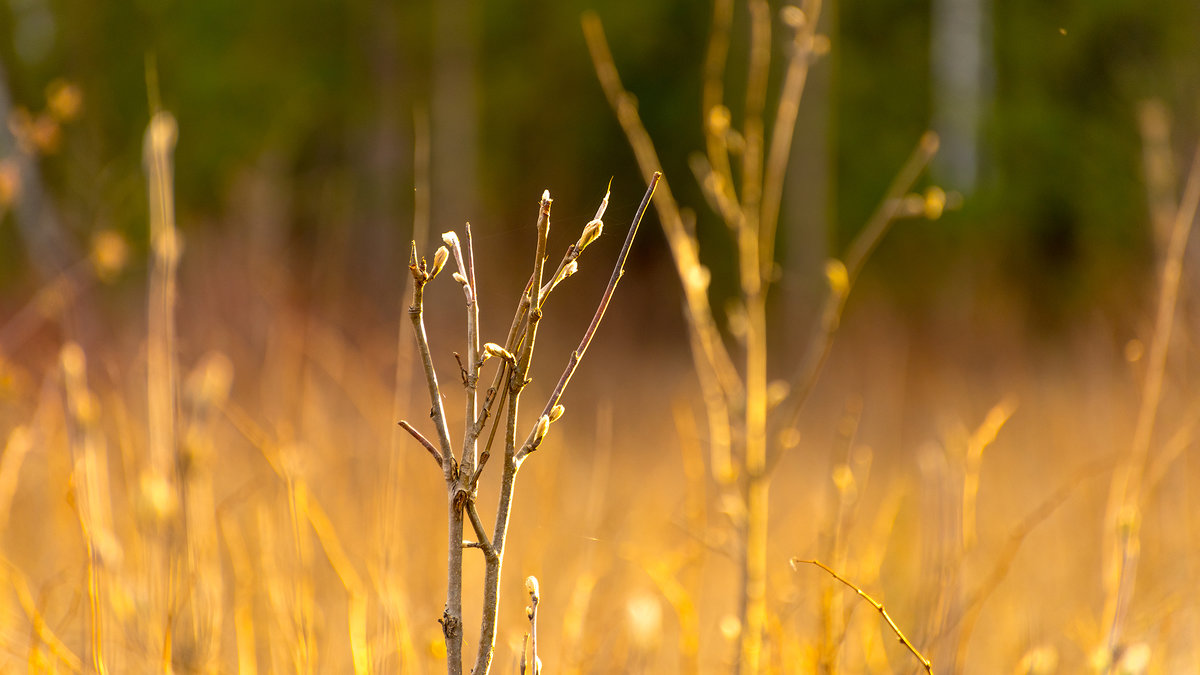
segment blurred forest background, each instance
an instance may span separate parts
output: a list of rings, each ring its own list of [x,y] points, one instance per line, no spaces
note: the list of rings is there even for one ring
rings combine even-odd
[[[577,17],[594,5],[617,44],[614,55],[685,205],[703,203],[685,162],[700,145],[699,92],[710,10],[703,2],[537,2],[520,6],[464,2],[303,2],[298,4],[154,1],[99,3],[11,0],[0,7],[5,112],[44,110],[47,84],[62,79],[79,87],[85,107],[79,119],[65,126],[55,152],[38,157],[37,171],[64,242],[79,247],[96,228],[112,228],[135,242],[146,241],[140,143],[148,116],[146,59],[155,62],[162,105],[180,120],[176,201],[184,233],[247,230],[294,255],[343,240],[341,271],[372,288],[393,287],[413,218],[414,113],[428,118],[432,141],[433,221],[440,232],[472,219],[482,236],[526,225],[530,201],[546,186],[572,205],[588,201],[612,175],[618,196],[641,194],[632,159],[594,78]],[[919,133],[932,125],[945,141],[932,179],[964,194],[963,208],[934,223],[906,227],[886,243],[870,276],[882,278],[891,299],[917,312],[948,304],[979,302],[992,289],[1054,331],[1141,286],[1151,250],[1138,125],[1139,103],[1159,98],[1177,121],[1174,147],[1188,148],[1196,133],[1200,10],[1192,1],[1064,4],[935,0],[928,2],[835,3],[823,17],[832,46],[805,98],[785,212],[786,266],[803,270],[854,235]],[[10,289],[29,267],[25,248],[12,225],[3,229],[3,282]],[[639,253],[649,265],[666,258],[648,241]],[[732,63],[733,96],[741,67]],[[0,149],[14,151],[10,132]]]
[[[147,328],[147,288],[153,273],[143,144],[152,111],[160,106],[178,120],[173,196],[184,247],[179,269],[177,421],[220,452],[196,460],[217,512],[206,570],[176,636],[176,671],[349,671],[361,597],[374,670],[436,672],[444,585],[443,496],[433,466],[395,426],[398,416],[426,422],[404,313],[413,222],[428,223],[427,257],[441,232],[473,224],[486,339],[500,342],[531,259],[538,196],[551,190],[559,245],[576,236],[613,180],[605,236],[555,304],[534,386],[547,389],[588,320],[645,183],[596,78],[579,23],[584,10],[595,10],[680,203],[693,208],[720,324],[736,282],[728,230],[707,207],[687,162],[703,145],[700,93],[712,7],[701,0],[534,0],[524,3],[423,0],[171,1],[0,0],[0,406],[0,525],[5,555],[0,667],[70,660],[105,645],[117,672],[144,672],[158,662],[162,627],[137,588],[154,569],[156,492],[143,478],[155,327]],[[788,556],[830,556],[882,598],[938,663],[1003,665],[996,673],[1052,652],[1067,672],[1082,672],[1102,638],[1100,562],[1107,471],[1133,438],[1167,232],[1158,222],[1174,208],[1200,134],[1200,3],[1190,0],[1053,3],[1036,0],[876,0],[826,3],[819,24],[831,50],[815,64],[801,106],[780,223],[781,279],[770,295],[771,344],[785,366],[818,315],[827,257],[841,256],[924,131],[937,131],[942,148],[916,188],[944,187],[951,207],[938,219],[898,221],[875,253],[854,290],[829,368],[800,424],[804,446],[781,463],[772,509],[776,663],[843,659],[846,672],[895,672],[911,658],[880,635],[868,607],[832,621],[829,580],[784,569]],[[568,427],[534,458],[516,509],[497,663],[509,668],[520,648],[524,575],[543,574],[547,660],[567,672],[705,672],[729,661],[730,569],[679,526],[707,498],[688,449],[705,441],[687,410],[698,409],[676,274],[652,209],[606,323],[566,399]],[[1197,279],[1188,261],[1151,464],[1143,575],[1129,640],[1154,646],[1156,672],[1195,672],[1200,656],[1195,554],[1199,528],[1192,475],[1186,460],[1200,418],[1194,389]],[[451,381],[461,332],[458,290],[443,277],[425,301],[439,367]],[[979,548],[948,553],[936,536],[971,479],[979,499]],[[726,100],[737,103],[745,90],[746,11],[736,3]],[[949,597],[986,610],[955,650]],[[103,569],[101,619],[87,619],[85,570]],[[201,403],[224,383],[233,404],[208,418]],[[104,415],[83,415],[70,397],[90,387]],[[789,31],[776,20],[773,53],[779,65]],[[851,656],[851,624],[871,647]],[[86,626],[123,627],[90,637]]]

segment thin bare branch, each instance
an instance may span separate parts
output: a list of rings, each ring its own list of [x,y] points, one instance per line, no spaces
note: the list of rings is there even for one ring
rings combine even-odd
[[[816,29],[821,9],[821,0],[810,0],[803,10],[793,7],[785,8],[785,21],[796,31],[777,109],[766,160],[761,225],[761,261],[764,279],[770,280],[770,268],[774,263],[774,247],[785,176],[791,151],[798,112],[810,67],[815,57]]]
[[[646,191],[628,231],[626,239],[620,252],[609,282],[602,296],[598,307],[581,341],[571,356],[559,381],[547,402],[539,419],[550,419],[574,373],[590,344],[610,302],[617,285],[624,273],[624,266],[641,221],[662,175],[656,172],[652,176]],[[530,434],[515,458],[518,464],[531,452],[535,450],[540,439],[536,428]]]
[[[853,590],[877,610],[886,621],[891,629],[900,641],[922,664],[926,672],[932,675],[933,671],[931,663],[927,658],[923,656],[904,634],[886,611],[883,605],[877,601],[857,586],[840,575],[832,569],[817,560],[801,560],[794,557],[791,561],[792,569],[798,569],[799,564],[811,564],[821,568],[837,580]]]
[[[939,144],[937,134],[926,132],[896,177],[876,210],[850,246],[843,264],[834,263],[831,269],[831,288],[823,309],[821,320],[815,328],[816,333],[808,342],[808,349],[791,383],[789,394],[776,409],[772,431],[776,435],[794,426],[802,408],[813,388],[831,349],[834,335],[839,325],[844,303],[866,259],[876,246],[894,219],[902,197],[910,188],[935,154]],[[775,443],[774,455],[768,462],[769,470],[776,465],[782,453]]]
[[[479,548],[486,554],[492,553],[492,546],[486,533],[486,529],[478,512],[474,500],[467,501],[466,510],[470,522],[478,540]]]
[[[423,320],[423,295],[424,285],[430,280],[425,259],[418,259],[415,242],[413,241],[409,267],[414,279],[413,302],[408,311],[414,327],[415,337],[422,362],[431,404],[431,416],[436,429],[441,452],[444,475],[449,481],[453,467],[453,457],[452,446],[441,400],[440,390]]]
[[[1110,455],[1093,461],[1079,468],[1049,496],[1030,512],[1011,530],[1003,547],[993,558],[994,563],[990,572],[974,591],[966,598],[958,615],[948,620],[939,635],[946,635],[960,625],[956,655],[956,662],[961,663],[985,602],[994,592],[1007,575],[1016,556],[1027,537],[1036,527],[1048,518],[1073,495],[1085,481],[1102,474],[1112,468],[1116,458]]]
[[[476,659],[472,672],[481,675],[486,675],[490,670],[494,654],[497,620],[500,603],[499,588],[505,544],[519,464],[516,460],[516,430],[520,395],[527,383],[529,368],[541,314],[540,305],[541,283],[550,224],[549,219],[552,202],[547,189],[540,200],[537,223],[538,237],[533,272],[515,316],[506,349],[510,352],[519,354],[517,367],[512,369],[505,387],[508,391],[504,464],[502,468],[500,489],[490,550],[485,550],[484,601]],[[528,311],[528,325],[521,331],[522,317]]]
[[[764,129],[763,119],[770,62],[771,44],[771,12],[768,0],[749,0],[748,5],[750,17],[750,39],[743,134],[745,145],[742,155],[743,163],[741,190],[743,217],[754,234],[757,256],[757,239],[760,208],[762,196]],[[754,272],[757,276],[759,271],[755,268]]]
[[[433,457],[435,461],[441,467],[443,463],[443,457],[436,447],[406,420],[402,420],[397,424],[415,438]]]
[[[713,317],[707,293],[710,275],[699,259],[697,241],[688,232],[667,180],[662,179],[655,203],[683,288],[690,323],[697,332],[706,366],[714,371],[731,408],[741,407],[741,379],[721,338]],[[585,36],[600,83],[631,145],[644,177],[648,182],[654,173],[662,173],[662,168],[652,141],[638,114],[634,98],[622,85],[598,16],[593,12],[586,12],[582,19]]]
[[[721,203],[735,204],[737,199],[734,193],[732,171],[730,166],[727,139],[731,119],[728,108],[723,104],[724,76],[728,57],[733,10],[733,0],[715,0],[709,42],[706,52],[702,93],[702,119],[707,151],[707,166],[711,171],[711,192]],[[732,214],[723,209],[722,213]]]
[[[1197,145],[1182,198],[1176,211],[1160,272],[1157,313],[1149,349],[1140,405],[1128,459],[1118,468],[1111,485],[1106,517],[1106,557],[1104,572],[1106,589],[1105,619],[1109,624],[1107,645],[1110,653],[1119,642],[1124,616],[1131,602],[1139,558],[1137,526],[1125,524],[1137,522],[1143,484],[1166,373],[1166,360],[1173,332],[1184,257],[1200,203],[1200,145]],[[1113,534],[1118,528],[1129,532],[1114,538]]]

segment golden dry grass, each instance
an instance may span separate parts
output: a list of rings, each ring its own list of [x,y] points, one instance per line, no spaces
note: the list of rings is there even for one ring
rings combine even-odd
[[[423,450],[397,431],[391,410],[400,291],[391,310],[351,299],[296,299],[289,286],[228,254],[230,241],[196,241],[185,255],[178,307],[178,437],[173,484],[150,473],[146,330],[137,310],[104,317],[103,338],[80,348],[51,326],[4,354],[1,407],[5,448],[0,465],[4,592],[0,613],[0,670],[146,672],[171,668],[176,672],[437,672],[443,668],[439,618],[444,596],[444,487]],[[919,667],[872,609],[818,569],[789,567],[791,557],[821,559],[880,601],[937,672],[1079,672],[1089,670],[1103,639],[1102,521],[1115,458],[1129,452],[1142,378],[1131,329],[1096,323],[1053,347],[1030,344],[1005,316],[990,319],[972,335],[909,325],[869,299],[854,307],[802,426],[802,446],[780,466],[772,508],[768,665],[776,672],[903,673]],[[645,303],[620,294],[597,361],[583,367],[566,416],[528,467],[514,507],[497,650],[498,672],[514,672],[526,629],[524,577],[541,580],[539,653],[548,672],[720,672],[736,652],[735,566],[721,550],[724,515],[702,465],[703,433],[685,354],[647,345],[633,318]],[[1130,660],[1149,654],[1145,672],[1192,672],[1198,663],[1196,582],[1195,405],[1183,357],[1169,374],[1143,496],[1139,573],[1122,646]],[[465,608],[469,629],[479,609],[480,561],[467,552]],[[433,330],[453,336],[453,321],[432,308]],[[480,504],[489,513],[496,488],[484,480]],[[416,385],[407,407],[422,409]]]

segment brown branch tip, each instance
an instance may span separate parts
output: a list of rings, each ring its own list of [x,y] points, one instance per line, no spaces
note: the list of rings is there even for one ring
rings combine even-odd
[[[790,564],[793,570],[799,571],[800,564],[810,564],[821,568],[834,578],[854,591],[876,609],[886,621],[899,640],[922,664],[926,672],[932,675],[933,671],[931,661],[920,653],[917,649],[899,628],[881,604],[856,585],[843,577],[829,567],[817,560],[804,560],[797,558],[791,558]]]

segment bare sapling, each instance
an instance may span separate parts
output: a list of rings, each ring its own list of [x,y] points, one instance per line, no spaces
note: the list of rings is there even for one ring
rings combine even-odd
[[[692,156],[691,166],[710,206],[724,222],[732,239],[737,288],[728,334],[740,349],[732,352],[710,306],[710,272],[701,259],[694,215],[678,205],[665,181],[656,205],[682,287],[694,366],[707,419],[710,467],[733,533],[730,553],[739,567],[740,635],[736,671],[757,674],[766,666],[763,637],[768,620],[767,594],[769,489],[771,472],[785,452],[798,445],[797,420],[826,360],[849,293],[868,257],[897,217],[921,215],[936,219],[946,206],[946,193],[934,187],[921,196],[907,194],[937,150],[939,138],[931,132],[924,133],[880,204],[842,257],[829,259],[824,268],[828,289],[808,343],[785,351],[801,355],[798,363],[783,366],[795,372],[788,380],[769,380],[767,296],[782,267],[775,253],[776,232],[799,106],[811,66],[829,50],[829,38],[817,32],[822,0],[808,0],[781,8],[781,19],[792,36],[769,132],[766,111],[772,48],[771,8],[767,0],[747,0],[749,33],[742,129],[732,128],[733,113],[723,100],[735,0],[716,0],[705,64],[701,114],[706,152]],[[598,16],[587,12],[582,23],[598,79],[646,177],[662,171],[657,150],[639,115],[633,94],[624,90]]]
[[[596,213],[550,274],[545,274],[552,202],[548,189],[541,197],[536,224],[537,240],[532,273],[520,297],[504,343],[481,343],[477,286],[470,224],[466,225],[463,239],[447,231],[431,262],[418,255],[415,241],[412,246],[409,266],[413,279],[413,296],[409,312],[431,402],[430,416],[437,440],[430,440],[406,420],[398,423],[424,447],[438,465],[447,489],[447,599],[441,622],[447,655],[448,674],[462,673],[464,617],[462,612],[463,558],[465,549],[476,549],[484,556],[483,605],[473,673],[483,675],[489,672],[494,654],[502,565],[517,474],[523,462],[541,446],[553,425],[565,412],[561,400],[605,313],[624,271],[632,242],[662,174],[653,175],[631,224],[611,276],[590,323],[538,417],[523,437],[519,435],[519,404],[529,379],[536,339],[547,298],[560,282],[577,272],[581,253],[601,235],[609,196],[607,191]],[[424,322],[424,287],[440,273],[452,256],[458,270],[451,276],[461,287],[466,301],[466,360],[458,356],[459,377],[464,389],[464,429],[459,453],[454,452],[443,404],[442,387],[436,374]],[[490,532],[476,505],[478,483],[490,457],[493,440],[500,425],[504,427],[504,451],[498,503]],[[497,364],[490,386],[480,395],[480,376],[489,360]],[[480,451],[480,440],[490,423],[491,430]],[[474,539],[463,539],[468,522]]]

